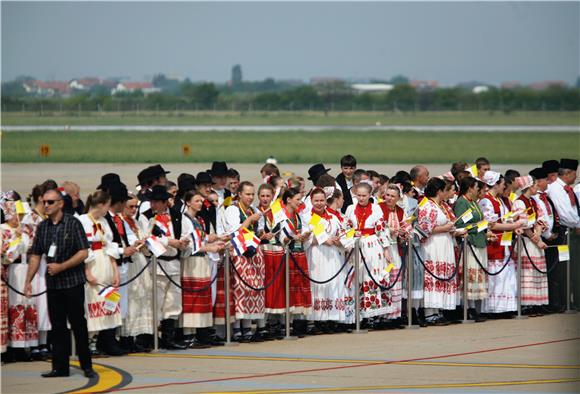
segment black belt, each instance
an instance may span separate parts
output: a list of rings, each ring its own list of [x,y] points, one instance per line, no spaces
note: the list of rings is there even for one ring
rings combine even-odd
[[[20,258],[19,258],[15,260],[10,264],[20,264],[22,263],[22,259]]]

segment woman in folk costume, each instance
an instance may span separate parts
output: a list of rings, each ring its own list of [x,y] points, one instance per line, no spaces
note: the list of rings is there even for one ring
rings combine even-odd
[[[219,251],[223,250],[225,246],[224,242],[215,234],[206,234],[203,219],[197,216],[203,205],[204,197],[196,191],[189,191],[184,194],[185,209],[183,221],[187,220],[191,221],[193,232],[192,236],[193,242],[191,256],[182,256],[182,270],[181,283],[183,288],[182,297],[182,323],[186,337],[191,335],[188,342],[191,349],[211,345],[212,341],[211,337],[212,333],[210,329],[213,325],[212,280],[212,266],[219,261]],[[188,334],[196,329],[196,336]],[[192,290],[202,290],[200,291],[187,291]]]
[[[46,360],[49,356],[48,347],[48,333],[51,329],[46,294],[32,298],[36,306],[38,321],[38,347],[31,348],[31,356],[33,360]],[[33,189],[31,195],[31,200],[35,207],[22,219],[23,231],[29,235],[32,244],[38,225],[46,218],[44,214],[44,205],[42,197],[45,189],[40,185],[36,185]],[[46,257],[43,255],[41,259],[39,269],[32,282],[32,290],[33,294],[43,293],[46,289]]]
[[[119,283],[119,274],[116,262],[108,249],[118,247],[112,241],[113,235],[104,216],[109,211],[111,199],[109,193],[105,191],[99,190],[88,196],[86,206],[87,213],[83,214],[79,218],[91,247],[88,257],[85,261],[85,272],[87,281],[85,287],[87,327],[89,332],[93,334],[98,333],[96,348],[100,351],[113,356],[125,354],[117,343],[114,330],[122,324],[121,312],[119,303],[110,303],[99,292],[110,286],[117,287]]]
[[[411,228],[410,224],[404,220],[404,210],[400,207],[397,204],[401,197],[401,189],[396,185],[392,184],[381,187],[380,195],[383,200],[379,205],[383,213],[383,218],[388,228],[387,234],[390,245],[386,250],[387,264],[392,263],[392,266],[387,265],[387,270],[389,270],[390,279],[388,283],[390,287],[396,279],[397,281],[393,288],[385,292],[385,298],[387,299],[388,309],[386,318],[391,319],[397,319],[401,317],[402,289],[403,275],[399,273],[402,263],[401,259],[403,254],[402,243],[408,239]]]
[[[138,247],[138,252],[131,256],[131,262],[128,266],[127,276],[130,278],[138,277],[127,285],[129,302],[126,316],[124,322],[124,331],[130,342],[129,345],[131,352],[139,352],[148,351],[150,343],[146,338],[153,335],[152,312],[152,281],[149,268],[137,276],[144,268],[148,264],[147,259],[144,253],[149,254],[146,246]],[[133,245],[139,241],[144,241],[145,236],[147,229],[141,228],[141,222],[135,220],[139,205],[139,201],[135,195],[129,194],[130,199],[126,201],[123,213],[123,218],[127,226],[127,237],[129,244]]]
[[[505,178],[500,174],[491,170],[485,172],[483,179],[490,189],[479,202],[485,218],[489,223],[489,227],[496,239],[488,244],[487,248],[488,256],[488,271],[492,273],[498,272],[507,264],[500,274],[488,276],[488,296],[483,303],[483,313],[500,313],[517,311],[517,288],[516,265],[512,253],[511,240],[509,245],[502,245],[502,235],[511,233],[510,239],[514,239],[513,232],[523,226],[524,222],[518,221],[514,222],[508,215],[509,210],[501,199],[505,189]]]
[[[545,215],[540,209],[532,196],[536,195],[538,191],[537,183],[532,176],[527,175],[516,178],[516,182],[521,193],[517,200],[513,204],[513,210],[520,213],[520,219],[527,219],[527,224],[524,228],[523,241],[521,253],[522,264],[521,281],[521,304],[524,308],[524,313],[532,315],[542,315],[540,306],[549,304],[547,275],[541,273],[536,270],[546,271],[546,263],[544,253],[547,246],[540,237],[546,226],[543,221],[538,219]]]
[[[245,255],[238,256],[232,255],[232,262],[234,271],[232,291],[234,300],[236,322],[234,322],[233,339],[245,342],[264,340],[260,337],[259,331],[265,326],[264,317],[264,291],[256,291],[246,285],[244,281],[254,288],[260,288],[264,286],[265,269],[262,251],[258,248],[247,250]],[[256,233],[258,229],[258,222],[262,214],[252,206],[255,194],[254,185],[250,182],[245,181],[240,184],[238,191],[238,200],[225,210],[225,221],[224,226],[225,234],[232,234],[243,228]],[[261,325],[255,335],[251,333],[251,319],[258,319]]]
[[[435,274],[440,278],[449,278],[454,274],[456,267],[456,260],[453,236],[465,234],[465,230],[456,231],[453,219],[442,205],[446,196],[445,191],[447,184],[444,180],[435,177],[429,180],[424,190],[427,200],[418,212],[418,223],[420,228],[427,236],[423,241],[423,248],[425,255],[424,296],[425,320],[427,324],[440,325],[449,324],[442,314],[442,310],[455,310],[457,301],[457,282],[455,278],[447,281],[435,278],[431,273]]]
[[[468,274],[467,292],[468,308],[469,316],[477,322],[482,322],[486,320],[480,315],[482,303],[487,297],[488,293],[487,276],[479,264],[481,264],[487,270],[487,229],[481,230],[477,227],[477,223],[485,219],[483,213],[477,202],[477,197],[480,192],[480,188],[479,181],[472,177],[466,177],[461,180],[460,187],[460,196],[457,200],[454,207],[454,212],[457,218],[456,227],[463,228],[470,226],[466,240],[468,243],[465,248]]]
[[[7,267],[7,282],[17,289],[22,289],[22,285],[25,281],[28,268],[27,259],[27,252],[31,244],[31,239],[21,224],[21,219],[16,204],[21,204],[19,194],[10,190],[2,196],[2,209],[5,214],[6,222],[0,225],[2,236],[2,265]],[[38,345],[37,310],[34,300],[21,295],[10,289],[8,293],[8,318],[9,330],[7,343],[16,359],[24,361],[30,359],[29,354],[24,349]]]
[[[258,228],[260,241],[260,247],[264,256],[265,274],[265,278],[264,283],[268,284],[272,283],[265,291],[265,311],[268,315],[269,325],[269,330],[262,330],[261,334],[264,339],[269,339],[272,337],[281,338],[283,335],[281,328],[282,315],[285,310],[284,276],[283,267],[285,256],[284,250],[277,236],[281,227],[280,223],[274,225],[274,218],[270,207],[275,195],[275,188],[268,183],[260,184],[258,191],[258,209],[262,214]]]
[[[345,216],[350,222],[356,231],[355,236],[360,237],[360,250],[362,254],[359,275],[360,280],[359,297],[362,318],[369,319],[367,323],[372,328],[373,323],[371,318],[384,315],[388,312],[387,293],[376,285],[375,281],[383,286],[387,286],[391,276],[385,271],[386,263],[383,245],[390,246],[383,233],[384,228],[383,223],[383,212],[378,204],[370,204],[372,185],[360,182],[355,188],[357,203],[349,206],[346,211]],[[372,279],[365,268],[365,263],[373,277]]]
[[[312,304],[312,297],[310,281],[301,274],[300,269],[306,273],[309,272],[308,262],[304,250],[304,242],[310,237],[310,231],[307,224],[303,222],[299,212],[302,202],[302,194],[296,189],[291,188],[284,191],[282,196],[282,200],[286,214],[289,219],[282,223],[282,229],[280,233],[280,240],[284,245],[288,245],[291,254],[289,263],[290,281],[290,303],[289,307],[290,311],[295,317],[293,323],[294,335],[299,336],[305,336],[307,329],[307,322],[304,317],[311,312]],[[286,283],[284,278],[283,286]]]
[[[304,216],[304,222],[309,224],[309,228],[312,233],[304,243],[309,264],[310,277],[321,282],[330,278],[341,270],[337,277],[328,283],[322,284],[314,283],[311,288],[312,298],[312,312],[307,316],[308,320],[312,320],[320,323],[318,328],[324,331],[334,331],[335,322],[346,321],[346,310],[345,299],[346,295],[345,280],[347,273],[347,269],[342,267],[344,262],[344,254],[340,239],[342,231],[341,224],[338,218],[327,209],[327,195],[323,189],[315,188],[311,193],[312,209],[309,214]],[[316,223],[320,223],[324,231],[321,235],[315,236]],[[331,198],[334,191],[334,187],[328,190]],[[322,322],[334,322],[329,325]]]

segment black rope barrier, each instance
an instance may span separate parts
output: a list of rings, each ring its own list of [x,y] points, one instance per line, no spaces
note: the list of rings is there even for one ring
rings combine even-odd
[[[216,274],[209,284],[203,287],[196,289],[191,289],[185,288],[183,287],[172,279],[167,273],[159,261],[157,261],[157,264],[162,271],[163,273],[170,282],[174,285],[179,288],[183,291],[187,293],[196,293],[200,292],[205,291],[211,288],[214,283],[217,280],[218,274],[217,272]],[[157,284],[153,284],[154,286]]]
[[[330,282],[336,278],[343,270],[349,261],[351,257],[354,250],[354,248],[349,254],[345,261],[338,271],[332,276],[328,279],[323,281],[316,280],[312,278],[306,273],[304,271],[299,265],[292,254],[290,254],[292,261],[295,266],[299,271],[303,277],[307,278],[310,281],[316,284],[323,285],[321,284],[326,284]]]
[[[281,272],[283,267],[285,263],[285,255],[283,255],[281,259],[281,261],[275,273],[269,282],[262,287],[255,287],[251,285],[242,277],[240,273],[235,266],[235,265],[232,260],[231,266],[233,267],[234,271],[244,285],[252,290],[257,291],[264,291],[273,285],[273,284]]]
[[[9,289],[22,296],[26,296],[26,294],[20,291],[15,288],[10,284],[3,278],[2,277],[2,282],[4,282]],[[39,293],[33,294],[30,295],[30,298],[32,298],[40,296],[46,294],[47,291],[46,290],[44,291]]]
[[[150,265],[151,261],[151,259],[148,259],[147,263],[134,277],[130,279],[125,282],[121,283],[117,286],[119,288],[125,286],[129,284],[138,278],[145,270]],[[128,263],[131,264],[135,264],[133,263]]]
[[[415,245],[412,245],[413,250],[415,254],[415,255],[420,263],[424,268],[426,272],[439,281],[448,282],[454,279],[458,272],[459,265],[461,260],[461,254],[460,256],[457,260],[455,265],[455,269],[452,275],[448,278],[443,278],[438,276],[428,269],[423,261],[419,255]],[[461,250],[463,249],[462,247]]]
[[[390,290],[396,285],[400,278],[401,274],[404,270],[405,265],[406,261],[402,259],[401,266],[393,283],[387,286],[383,286],[379,283],[376,281],[369,268],[364,257],[364,255],[360,249],[359,248],[360,255],[367,273],[371,279],[375,284],[378,287],[383,291],[388,291]]]
[[[510,253],[504,264],[502,268],[497,271],[497,272],[493,273],[487,270],[487,268],[483,266],[476,254],[471,243],[468,242],[470,241],[466,241],[477,263],[480,267],[487,275],[491,276],[495,276],[500,274],[508,265],[511,258],[512,253],[510,248]]]
[[[545,271],[540,270],[534,263],[532,259],[529,254],[525,241],[526,240],[522,240],[522,244],[527,257],[528,257],[530,263],[535,270],[541,274],[546,275],[550,273],[557,267],[559,262],[555,264],[550,268]]]

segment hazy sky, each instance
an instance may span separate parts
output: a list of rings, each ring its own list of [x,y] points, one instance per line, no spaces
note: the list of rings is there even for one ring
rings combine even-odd
[[[508,81],[564,80],[573,84],[579,74],[579,2],[573,2],[453,2],[449,3],[431,2],[398,3],[394,2],[349,3],[343,2],[296,3],[288,2],[255,3],[149,2],[103,3],[95,2],[2,2],[2,81],[24,74],[43,79],[65,80],[85,76],[126,76],[138,81],[160,72],[199,81],[204,80],[223,82],[229,79],[232,65],[241,63],[244,80],[260,80],[267,77],[308,79],[319,76],[349,78],[389,78],[399,73],[415,79],[433,79],[445,84],[474,80],[496,83]]]

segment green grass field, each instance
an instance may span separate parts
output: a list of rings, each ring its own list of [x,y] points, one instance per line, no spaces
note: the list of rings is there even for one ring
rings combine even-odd
[[[120,132],[2,132],[2,162],[210,162],[214,160],[225,160],[229,162],[250,163],[263,162],[268,155],[273,155],[282,163],[336,162],[344,154],[351,153],[363,162],[380,163],[448,163],[459,160],[471,162],[477,157],[484,156],[497,163],[533,163],[552,158],[569,157],[578,157],[580,150],[580,135],[576,133],[509,133],[407,132],[387,132],[375,131],[363,132],[333,131],[312,133],[291,131],[271,133],[247,132]],[[50,155],[46,158],[40,158],[40,144],[50,144]],[[184,155],[182,149],[184,144],[190,146],[190,154]]]
[[[510,114],[481,112],[422,112],[412,113],[374,112],[329,112],[327,117],[323,112],[296,111],[292,112],[213,112],[209,111],[165,112],[91,112],[85,111],[81,113],[42,113],[26,113],[2,112],[2,125],[350,125],[354,126],[367,125],[374,125],[378,122],[384,125],[580,125],[580,112],[515,112]]]

